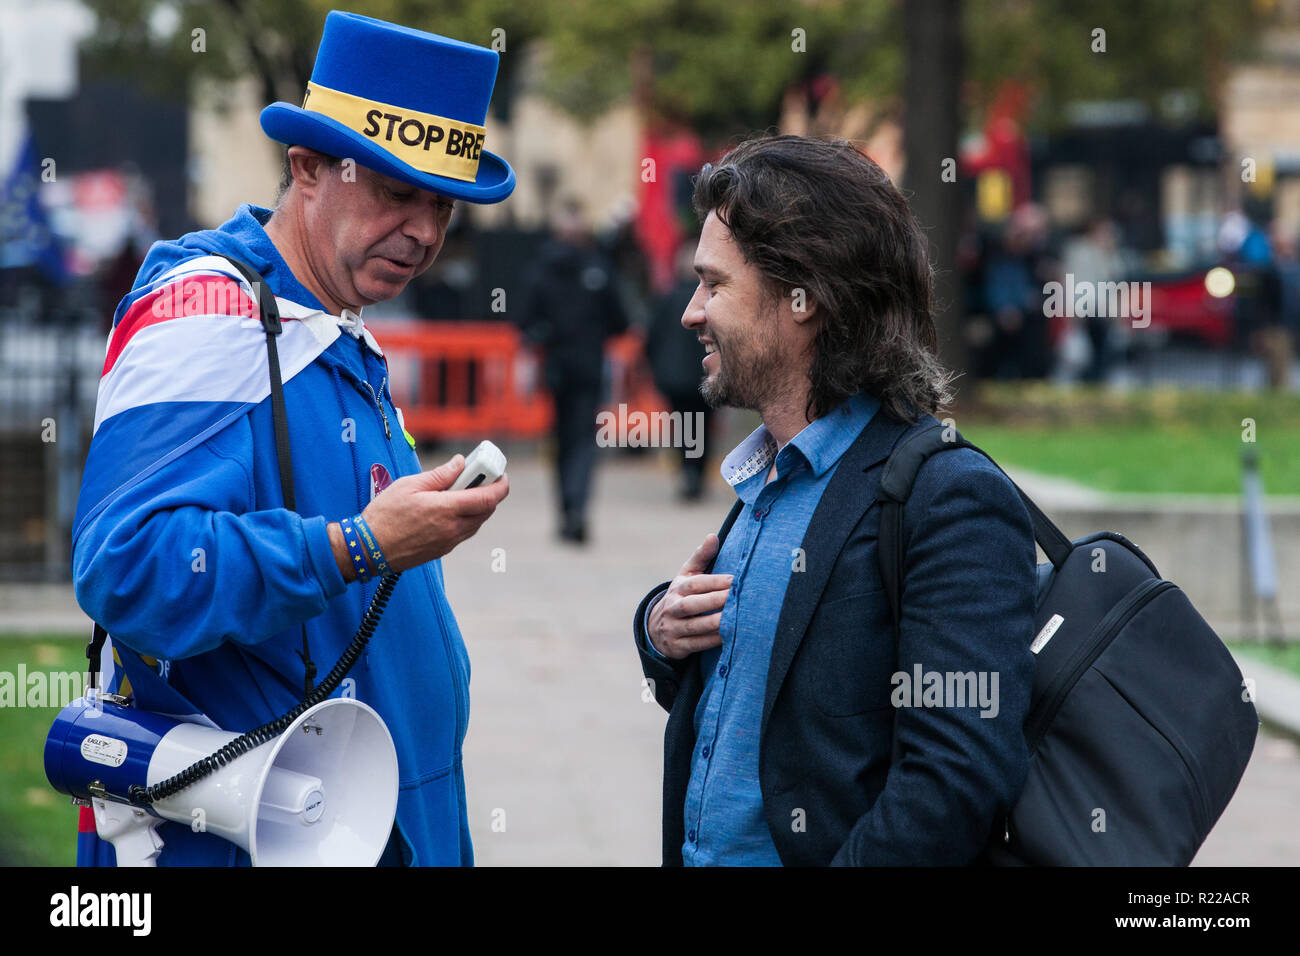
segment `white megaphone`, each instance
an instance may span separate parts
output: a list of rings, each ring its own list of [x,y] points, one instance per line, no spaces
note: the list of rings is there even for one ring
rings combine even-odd
[[[56,719],[45,744],[45,773],[55,789],[92,804],[99,836],[113,843],[119,866],[153,866],[164,843],[156,830],[163,818],[229,840],[249,852],[254,866],[375,866],[391,834],[398,798],[398,762],[391,735],[376,711],[352,698],[327,699],[304,712],[280,736],[241,755],[190,786],[145,808],[127,801],[132,786],[152,786],[168,779],[240,736],[92,697],[72,702]]]

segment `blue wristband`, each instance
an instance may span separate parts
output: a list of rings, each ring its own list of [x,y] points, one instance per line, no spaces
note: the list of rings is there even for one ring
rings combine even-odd
[[[345,517],[340,519],[340,523],[345,541],[357,575],[357,579],[364,582],[373,576],[367,563],[360,536],[354,526],[352,519]]]
[[[362,515],[358,513],[351,520],[362,542],[365,552],[373,563],[377,574],[381,576],[388,575],[391,571],[384,555]]]

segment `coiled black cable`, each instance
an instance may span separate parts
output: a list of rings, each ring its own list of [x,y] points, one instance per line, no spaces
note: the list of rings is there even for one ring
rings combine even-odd
[[[361,655],[372,636],[401,572],[394,572],[384,576],[369,604],[356,634],[326,678],[298,704],[287,713],[230,741],[214,753],[201,759],[173,776],[150,787],[135,784],[128,788],[127,797],[133,805],[145,806],[174,795],[204,778],[237,758],[282,734],[302,713],[325,700],[339,685]]]

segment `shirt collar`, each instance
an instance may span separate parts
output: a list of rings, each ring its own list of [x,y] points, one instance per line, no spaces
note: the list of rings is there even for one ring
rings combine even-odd
[[[725,458],[721,466],[721,474],[730,486],[736,487],[753,476],[766,473],[777,453],[777,442],[764,425],[760,425]]]
[[[725,458],[721,467],[722,477],[734,488],[756,475],[766,474],[775,459],[779,477],[788,474],[802,461],[806,462],[815,477],[820,477],[836,463],[874,416],[880,404],[877,398],[865,392],[859,392],[826,415],[808,424],[778,453],[777,443],[764,424],[760,425]]]
[[[843,403],[827,415],[809,424],[791,441],[803,454],[815,476],[820,477],[835,465],[874,416],[880,404],[878,399],[864,392],[860,392]]]

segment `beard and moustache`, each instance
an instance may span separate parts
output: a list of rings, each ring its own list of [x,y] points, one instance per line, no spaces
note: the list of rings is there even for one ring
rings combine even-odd
[[[718,368],[713,374],[704,378],[699,385],[699,393],[713,409],[725,406],[761,411],[773,395],[780,394],[784,387],[786,362],[778,343],[773,325],[761,322],[757,336],[725,341],[710,331],[710,337],[715,342]]]

